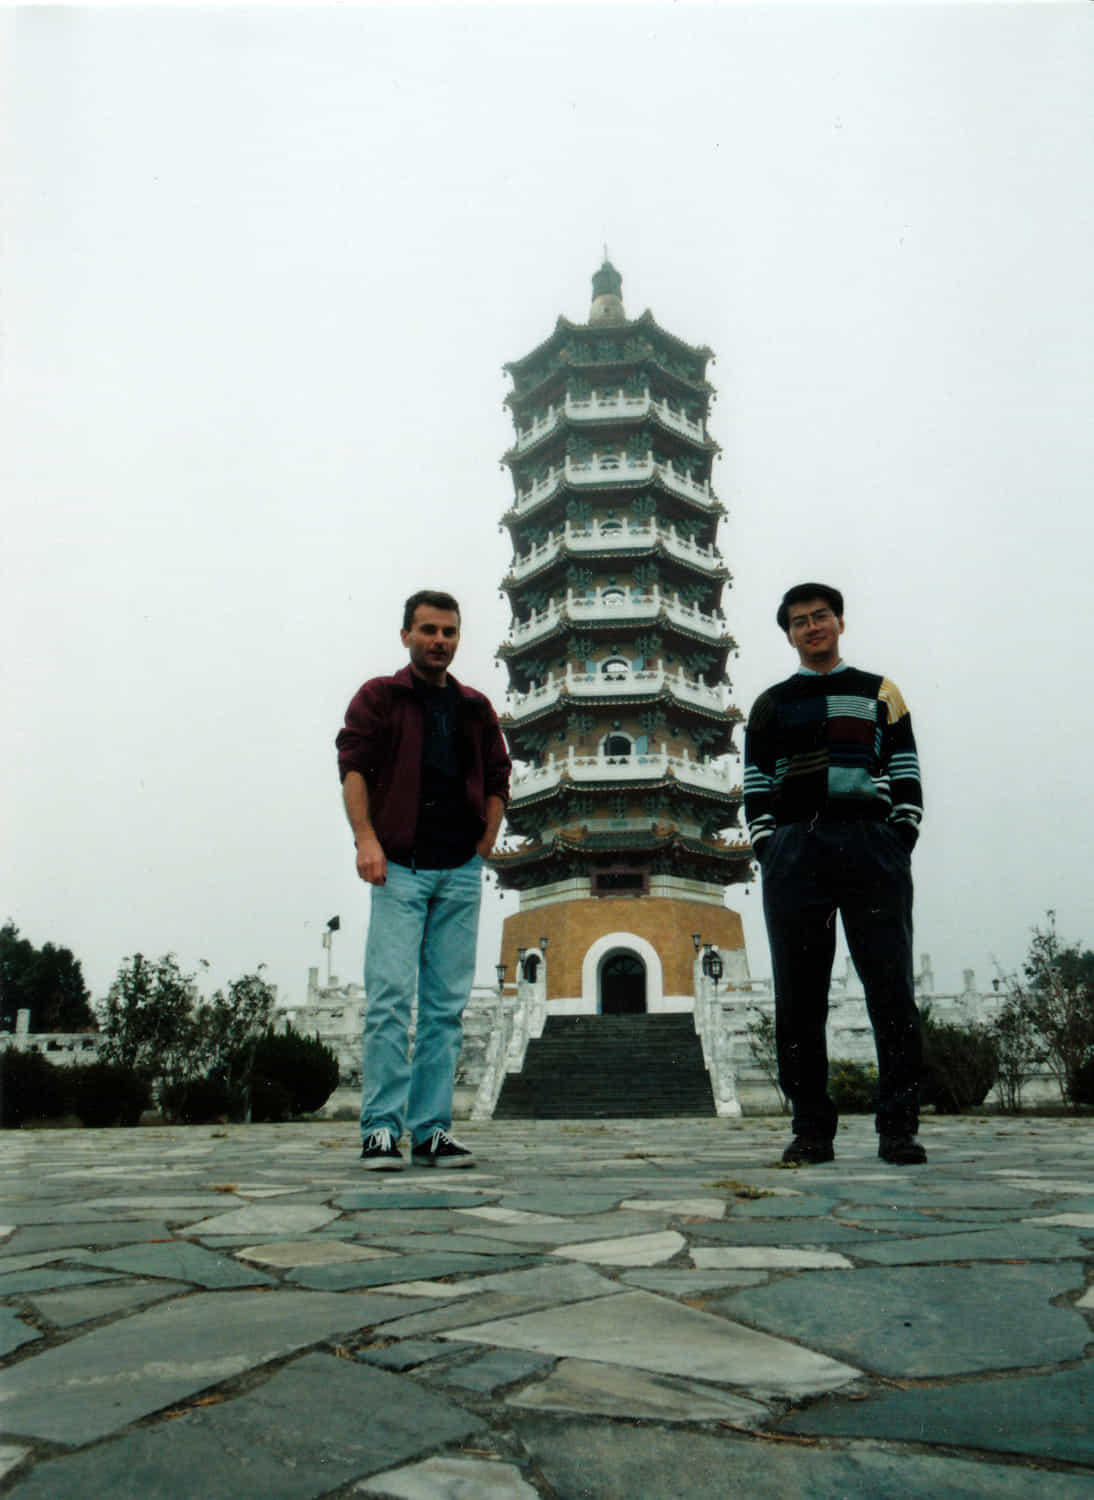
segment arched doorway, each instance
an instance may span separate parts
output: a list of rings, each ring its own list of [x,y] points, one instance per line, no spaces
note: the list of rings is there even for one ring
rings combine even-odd
[[[646,984],[646,964],[635,952],[617,950],[605,956],[600,965],[599,980],[599,1012],[604,1015],[644,1014],[647,1009]]]

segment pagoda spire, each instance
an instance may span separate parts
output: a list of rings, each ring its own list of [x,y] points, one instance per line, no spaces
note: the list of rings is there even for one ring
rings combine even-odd
[[[592,276],[593,294],[589,318],[590,325],[617,325],[626,322],[622,296],[622,276],[610,261],[605,244],[603,264]]]

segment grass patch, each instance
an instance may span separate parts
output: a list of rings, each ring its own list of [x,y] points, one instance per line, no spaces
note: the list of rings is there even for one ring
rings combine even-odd
[[[779,1195],[770,1190],[754,1186],[735,1179],[722,1179],[709,1184],[713,1188],[726,1190],[732,1193],[734,1197],[744,1200],[756,1200]]]

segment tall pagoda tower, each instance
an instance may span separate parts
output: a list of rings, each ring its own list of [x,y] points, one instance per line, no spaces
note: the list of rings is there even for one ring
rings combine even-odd
[[[625,316],[620,273],[606,259],[594,276],[588,323],[559,318],[551,335],[530,353],[506,365],[516,439],[504,457],[515,491],[503,519],[514,553],[502,584],[513,612],[509,634],[497,653],[509,672],[509,695],[501,721],[518,767],[507,815],[508,847],[492,859],[502,887],[520,891],[520,910],[504,922],[501,959],[510,974],[546,982],[546,1014],[603,1014],[692,1009],[695,999],[698,944],[744,962],[741,918],[725,904],[725,886],[750,879],[751,849],[737,828],[741,796],[733,735],[741,714],[726,703],[726,658],[735,647],[720,604],[729,574],[715,541],[723,507],[711,488],[711,467],[719,448],[706,429],[712,390],[704,372],[711,353],[661,329],[648,310],[631,322]]]

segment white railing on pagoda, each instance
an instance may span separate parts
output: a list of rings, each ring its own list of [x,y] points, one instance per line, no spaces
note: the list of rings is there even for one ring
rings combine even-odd
[[[686,676],[681,668],[672,673],[662,667],[609,676],[602,672],[578,672],[568,665],[565,673],[557,676],[552,672],[546,682],[523,694],[513,695],[505,711],[509,719],[518,720],[548,708],[563,696],[593,698],[597,699],[659,693],[666,687],[675,699],[720,712],[724,709],[723,691]]]
[[[551,755],[545,764],[513,777],[512,800],[549,790],[565,779],[576,783],[661,781],[670,775],[684,784],[704,789],[728,793],[735,790],[731,767],[692,759],[685,748],[683,755],[673,755],[666,751],[619,756],[600,754],[589,756],[578,755],[571,746],[565,756]]]
[[[721,555],[714,546],[702,547],[692,539],[677,532],[674,526],[664,526],[651,521],[643,523],[596,519],[585,525],[567,521],[561,530],[553,532],[542,542],[528,552],[515,559],[503,583],[512,584],[532,575],[557,557],[563,548],[570,553],[617,551],[624,552],[654,546],[659,540],[670,555],[709,571],[716,571],[722,564]]]
[[[516,447],[518,454],[532,446],[559,425],[562,415],[562,408],[551,405],[543,415],[535,419],[525,427],[518,429]]]
[[[574,623],[643,621],[656,619],[661,614],[686,629],[715,641],[726,639],[722,618],[702,613],[695,605],[684,604],[676,595],[665,594],[657,587],[645,593],[608,586],[581,594],[569,589],[564,599],[553,601],[543,610],[532,614],[528,620],[515,624],[510,630],[509,643],[514,646],[523,646],[551,632],[561,620],[567,619]]]
[[[552,465],[546,474],[516,494],[514,508],[517,514],[524,514],[550,498],[564,482],[577,487],[618,483],[633,485],[645,484],[657,474],[669,490],[708,507],[716,503],[708,480],[699,481],[675,467],[670,461],[658,462],[650,451],[641,459],[624,453],[595,453],[584,459],[575,459],[567,455],[563,465]]]
[[[674,411],[666,400],[655,401],[647,388],[640,396],[627,395],[623,390],[593,393],[586,397],[576,398],[567,393],[562,407],[549,406],[545,412],[517,432],[516,452],[524,452],[558,427],[563,415],[572,422],[643,418],[652,412],[668,427],[698,442],[706,441],[702,424],[693,421],[682,413]]]

